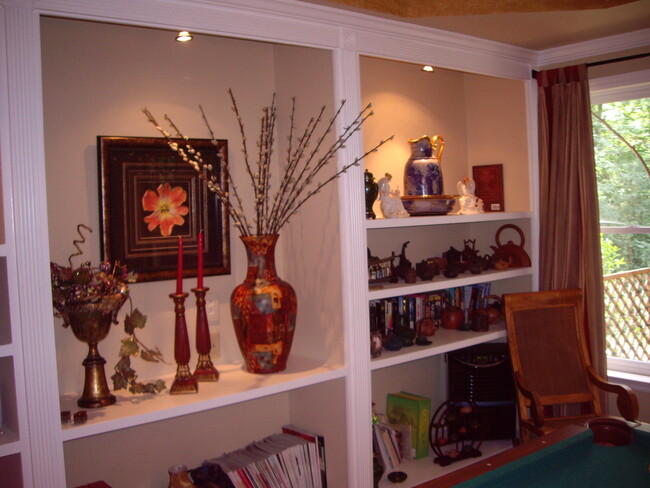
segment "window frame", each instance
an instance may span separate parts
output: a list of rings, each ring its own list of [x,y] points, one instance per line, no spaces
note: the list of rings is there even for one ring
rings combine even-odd
[[[591,105],[607,103],[644,98],[650,98],[650,69],[596,78],[589,80]],[[629,384],[634,383],[635,389],[650,391],[650,362],[618,358],[607,356],[607,362],[608,376]]]

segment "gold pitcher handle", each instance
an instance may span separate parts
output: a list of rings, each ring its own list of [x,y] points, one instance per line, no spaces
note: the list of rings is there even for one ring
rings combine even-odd
[[[430,139],[432,146],[432,155],[439,161],[441,161],[441,158],[444,147],[444,138],[440,135],[435,135]]]

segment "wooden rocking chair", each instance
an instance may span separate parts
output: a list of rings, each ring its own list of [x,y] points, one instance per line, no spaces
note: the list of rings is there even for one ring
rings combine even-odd
[[[637,397],[628,386],[611,383],[600,377],[593,368],[588,352],[583,327],[583,299],[581,290],[577,289],[508,294],[504,295],[504,306],[509,348],[516,387],[519,414],[520,434],[523,441],[531,440],[531,435],[540,436],[569,424],[583,424],[591,418],[603,415],[598,390],[616,394],[619,412],[628,421],[636,420],[639,410]]]

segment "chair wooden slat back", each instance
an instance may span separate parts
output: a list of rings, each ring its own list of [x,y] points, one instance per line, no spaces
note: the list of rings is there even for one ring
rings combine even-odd
[[[624,406],[626,418],[638,416],[638,403],[633,392],[623,385],[612,384],[601,378],[593,370],[585,338],[582,291],[578,289],[559,290],[508,294],[504,295],[504,308],[511,361],[517,389],[520,424],[524,440],[527,432],[540,435],[570,423],[584,422],[588,418],[602,415],[599,393],[599,389],[616,393]],[[553,418],[548,418],[550,405],[569,405],[568,409],[555,409]]]

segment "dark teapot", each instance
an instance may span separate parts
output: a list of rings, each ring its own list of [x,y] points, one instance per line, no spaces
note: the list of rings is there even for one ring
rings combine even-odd
[[[416,271],[417,275],[421,280],[426,281],[432,280],[435,276],[439,274],[438,266],[436,262],[431,260],[423,260],[416,264]]]
[[[480,303],[480,308],[475,311],[475,313],[485,315],[487,318],[489,324],[494,324],[503,316],[502,309],[503,302],[502,298],[496,295],[488,295],[481,298]],[[489,303],[490,300],[493,300],[493,303]]]

